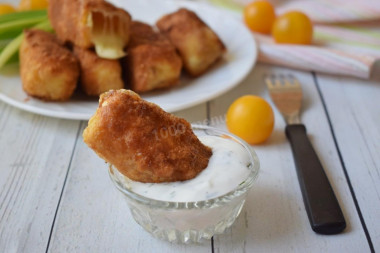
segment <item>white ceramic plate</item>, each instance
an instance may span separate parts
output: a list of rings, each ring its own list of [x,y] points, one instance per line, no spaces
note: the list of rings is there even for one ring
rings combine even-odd
[[[185,7],[194,11],[218,34],[227,47],[227,52],[223,60],[212,69],[202,76],[193,79],[182,77],[180,85],[173,89],[162,91],[149,93],[142,96],[146,100],[156,103],[168,112],[172,112],[190,107],[214,98],[229,90],[235,86],[249,73],[257,58],[257,47],[252,35],[244,26],[240,21],[230,17],[223,12],[207,5],[194,2],[173,1],[121,0],[112,0],[114,4],[124,8],[132,15],[133,19],[142,21],[153,24],[163,15],[174,11],[181,7]],[[68,102],[46,102],[29,97],[22,89],[19,75],[13,76],[8,76],[0,75],[0,99],[5,102],[23,110],[47,116],[70,119],[87,120],[93,115],[98,105],[97,98],[89,98],[82,95],[76,94]]]

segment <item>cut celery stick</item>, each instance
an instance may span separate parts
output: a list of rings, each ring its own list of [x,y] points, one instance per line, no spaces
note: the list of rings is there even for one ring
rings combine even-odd
[[[9,60],[8,60],[6,65],[15,63],[19,62],[19,54],[17,51],[14,55],[13,54]]]
[[[0,24],[0,34],[5,32],[10,31],[17,29],[23,29],[24,27],[33,25],[41,22],[47,19],[47,16],[41,16],[43,17],[39,17],[24,19],[16,20]]]
[[[23,11],[6,14],[0,15],[0,24],[3,24],[7,22],[23,19],[33,18],[45,16],[46,18],[47,14],[47,11],[45,10],[34,10],[30,11]]]
[[[13,55],[18,51],[24,36],[23,33],[22,33],[8,44],[3,50],[0,55],[0,69],[4,66]]]
[[[47,10],[39,10],[37,11],[27,11],[8,14],[0,15],[0,40],[12,39],[19,35],[25,28],[29,28],[47,19]]]
[[[0,33],[0,41],[13,39],[14,38],[16,37],[25,29],[32,27],[34,25],[29,25],[31,26],[26,26],[20,29],[17,29]]]
[[[24,33],[22,33],[14,39],[4,48],[0,54],[0,70],[8,61],[8,60],[12,58],[18,51],[24,37]],[[34,26],[33,27],[33,28],[47,31],[51,31],[53,30],[50,23],[48,19]]]
[[[5,48],[7,44],[11,42],[11,39],[7,39],[5,40],[0,40],[0,53],[3,49],[4,48]]]

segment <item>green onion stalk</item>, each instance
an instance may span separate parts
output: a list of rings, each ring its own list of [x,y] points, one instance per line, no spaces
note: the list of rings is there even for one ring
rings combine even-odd
[[[18,59],[17,55],[21,44],[24,37],[23,30],[29,28],[38,29],[51,32],[53,30],[50,23],[48,19],[46,10],[38,10],[36,11],[29,11],[19,12],[2,15],[0,17],[0,69],[7,63],[10,61],[14,61]]]

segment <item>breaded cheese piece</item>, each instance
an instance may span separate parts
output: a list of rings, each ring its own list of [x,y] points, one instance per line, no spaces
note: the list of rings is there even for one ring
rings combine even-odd
[[[206,71],[222,56],[225,51],[225,47],[223,43],[212,29],[207,26],[194,12],[182,8],[175,12],[164,16],[158,20],[156,24],[160,31],[167,35],[179,52],[184,64],[184,67],[191,76],[198,76]]]
[[[125,54],[124,49],[128,43],[129,39],[129,30],[131,19],[130,15],[125,10],[116,7],[109,3],[102,0],[49,0],[49,5],[48,12],[50,21],[59,39],[65,42],[68,41],[79,47],[88,48],[95,46],[96,52],[101,58],[113,59],[122,58]]]
[[[84,142],[107,162],[115,166],[122,174],[135,181],[156,183],[163,182],[183,181],[193,178],[206,168],[212,153],[212,149],[202,144],[193,132],[189,123],[185,120],[163,111],[159,106],[141,99],[137,94],[129,90],[110,91],[101,95],[96,113],[91,118],[83,134]]]
[[[175,48],[167,38],[158,32],[154,31],[152,27],[147,24],[141,22],[133,21],[131,25],[131,36],[127,51],[128,53],[125,62],[127,79],[132,90],[136,92],[141,93],[157,89],[172,87],[178,84],[183,62],[177,53]]]
[[[63,101],[68,100],[76,88],[79,75],[79,64],[77,60],[71,52],[63,46],[53,34],[39,30],[24,30],[24,38],[21,45],[19,54],[20,60],[20,73],[24,91],[31,96],[52,101]]]
[[[121,65],[119,60],[115,60],[105,59],[98,57],[94,51],[88,49],[84,49],[79,47],[74,47],[74,55],[78,58],[80,65],[81,72],[80,77],[80,84],[82,89],[87,95],[94,96],[98,96],[103,93],[112,89],[120,89],[124,87],[124,84],[122,78],[122,72]]]

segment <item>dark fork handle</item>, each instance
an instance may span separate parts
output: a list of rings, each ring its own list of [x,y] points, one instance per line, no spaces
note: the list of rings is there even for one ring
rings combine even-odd
[[[299,181],[305,206],[312,229],[317,233],[324,234],[336,234],[341,232],[346,228],[346,223],[342,212],[338,202],[318,157],[313,148],[307,136],[305,126],[302,124],[297,124],[293,125],[287,125],[286,130],[286,135],[291,145],[296,166]]]

